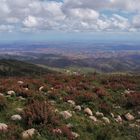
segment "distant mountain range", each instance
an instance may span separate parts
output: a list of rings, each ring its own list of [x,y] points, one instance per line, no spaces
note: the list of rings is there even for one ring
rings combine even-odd
[[[130,72],[139,73],[140,71],[140,45],[138,44],[124,43],[125,44],[119,43],[114,44],[112,43],[106,43],[104,44],[100,43],[96,43],[94,44],[90,42],[87,43],[83,42],[80,43],[78,42],[65,43],[67,42],[63,43],[25,43],[1,44],[0,47],[0,59],[11,59],[23,61],[34,64],[34,68],[35,66],[36,65],[47,66],[55,68],[68,69],[71,67],[84,68],[89,68],[95,70],[99,72]],[[31,70],[32,66],[30,66],[29,70]],[[25,67],[25,65],[24,64],[21,68]],[[39,70],[36,67],[37,71],[35,73]]]

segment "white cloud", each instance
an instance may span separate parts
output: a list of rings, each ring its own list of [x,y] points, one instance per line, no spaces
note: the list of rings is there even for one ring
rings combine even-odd
[[[119,10],[121,10],[119,9],[126,11],[132,11],[130,12],[140,11],[140,7],[139,9],[140,5],[140,1],[138,0],[109,0],[111,1],[110,5],[110,9],[111,7]]]
[[[0,0],[0,24],[1,28],[5,28],[5,30],[8,25],[8,29],[13,30],[25,31],[40,30],[46,30],[44,31],[52,30],[75,31],[92,31],[90,32],[99,31],[138,31],[140,27],[140,15],[139,17],[140,9],[140,0],[64,0],[64,2],[60,2],[44,0]],[[127,13],[127,16],[122,16],[124,15],[120,13]],[[104,10],[107,10],[109,14],[105,13]]]
[[[25,27],[30,27],[28,28],[32,27],[30,28],[38,26],[38,22],[36,17],[32,16],[29,15],[26,19],[25,17],[25,21],[24,19],[23,24]]]
[[[129,24],[128,19],[116,14],[113,14],[113,19],[112,17],[113,24],[115,27],[123,30],[127,30],[128,29],[130,25]]]
[[[137,16],[134,16],[133,20],[132,23],[133,21],[133,26],[136,28],[140,28],[140,15],[136,15]]]
[[[114,9],[119,10],[136,11],[140,11],[140,1],[138,0],[65,0],[64,7],[65,9],[65,7],[69,9],[70,8],[86,8],[97,9],[95,10],[100,9],[107,9],[112,10]]]
[[[77,8],[73,9],[71,9],[68,11],[68,15],[73,18],[74,16],[74,18],[78,18],[82,20],[93,20],[98,18],[99,17],[99,13],[94,10],[90,9],[85,9],[79,8],[75,9]]]

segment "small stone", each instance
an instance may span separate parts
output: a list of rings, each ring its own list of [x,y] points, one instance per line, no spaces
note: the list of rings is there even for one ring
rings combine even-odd
[[[51,100],[48,102],[52,105],[56,104],[56,101],[52,100]]]
[[[139,128],[140,126],[136,124],[129,124],[130,127],[135,128],[135,127]]]
[[[122,119],[120,115],[118,115],[116,119],[115,117],[116,122],[122,123],[123,120]]]
[[[125,118],[129,121],[131,121],[135,119],[134,116],[129,113],[127,113],[126,115],[125,113]]]
[[[85,113],[91,116],[93,115],[93,114],[90,108],[85,108],[84,111]]]
[[[22,138],[25,139],[30,139],[35,135],[37,131],[33,128],[31,129],[29,129],[23,132],[22,133]]]
[[[7,125],[4,123],[0,123],[0,131],[7,131],[8,129],[8,125]]]
[[[105,123],[110,124],[110,120],[106,117],[104,117],[102,118]]]
[[[21,85],[24,84],[24,83],[25,82],[21,81],[16,82]]]
[[[24,88],[25,91],[28,91],[30,89],[28,88]]]
[[[115,109],[120,109],[122,107],[118,106],[114,106]]]
[[[72,136],[75,138],[77,138],[81,136],[77,133],[75,132],[72,132]]]
[[[59,115],[62,115],[64,119],[68,119],[72,117],[72,114],[68,111],[63,111],[59,113],[61,114]]]
[[[0,96],[4,96],[4,94],[2,93],[0,93]]]
[[[19,96],[18,99],[23,101],[27,100],[21,96]]]
[[[60,111],[57,109],[55,109],[54,112],[57,113]]]
[[[89,118],[95,122],[97,122],[97,118],[94,116],[89,116]]]
[[[67,102],[73,106],[75,106],[75,102],[72,100],[68,100]]]
[[[132,92],[130,90],[126,90],[125,89],[124,94],[130,94]]]
[[[77,105],[74,109],[77,111],[81,111],[82,109],[80,105]]]
[[[110,113],[111,117],[114,118],[115,117],[113,113]]]
[[[9,96],[15,95],[15,91],[10,90],[10,91],[7,92],[7,95],[11,95]]]
[[[23,108],[16,108],[16,112],[18,113],[22,113],[23,112]]]
[[[20,115],[16,114],[16,115],[11,116],[11,120],[15,121],[19,121],[23,119],[22,118]]]
[[[139,119],[135,121],[138,123],[140,123],[140,119]]]
[[[43,91],[44,87],[45,86],[41,86],[39,89],[39,91]]]
[[[103,113],[97,111],[96,114],[96,116],[101,117],[105,116],[104,115]]]

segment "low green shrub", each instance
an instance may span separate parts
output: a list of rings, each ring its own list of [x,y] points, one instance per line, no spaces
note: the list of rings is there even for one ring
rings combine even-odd
[[[4,110],[7,106],[7,101],[5,97],[1,96],[0,97],[0,111]]]

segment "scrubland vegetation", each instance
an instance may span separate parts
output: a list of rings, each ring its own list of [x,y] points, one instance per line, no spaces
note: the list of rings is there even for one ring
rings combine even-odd
[[[86,75],[82,74],[76,75],[60,74],[56,74],[48,74],[41,76],[29,77],[20,77],[0,78],[0,140],[20,140],[24,139],[37,140],[71,140],[75,139],[80,140],[140,140],[140,76],[128,75],[110,75],[88,74]]]

